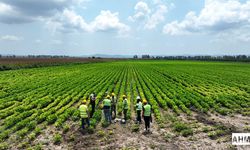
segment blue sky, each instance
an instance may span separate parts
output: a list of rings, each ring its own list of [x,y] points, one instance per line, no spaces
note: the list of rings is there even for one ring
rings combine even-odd
[[[31,0],[0,0],[0,54],[8,54],[25,55],[32,54],[37,55],[41,54],[48,55],[66,55],[77,56],[97,54],[122,54],[127,55],[140,54],[163,55],[219,55],[250,54],[250,0],[164,0],[137,0],[133,1],[119,0],[46,0],[41,1]]]

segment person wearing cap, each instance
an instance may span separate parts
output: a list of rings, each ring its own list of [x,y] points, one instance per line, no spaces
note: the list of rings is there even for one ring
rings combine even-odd
[[[123,111],[125,123],[127,120],[127,114],[128,108],[128,104],[126,96],[127,95],[123,95]]]
[[[91,108],[90,118],[92,118],[95,111],[95,107],[96,103],[95,100],[96,102],[96,97],[95,93],[92,93],[90,96],[90,102],[92,109]]]
[[[103,101],[103,110],[105,118],[106,121],[110,123],[111,123],[111,102],[110,97],[108,94],[107,96]]]
[[[111,96],[111,117],[114,111],[114,120],[116,117],[116,108],[117,100],[114,93],[112,93]]]
[[[82,129],[85,129],[85,124],[87,124],[89,128],[90,123],[89,122],[89,114],[88,110],[87,101],[85,100],[83,100],[82,105],[79,106],[80,115],[82,124]]]
[[[149,131],[148,132],[150,131],[150,127],[151,115],[152,111],[151,113],[151,106],[148,104],[147,100],[143,100],[143,105],[144,103],[143,110],[143,114],[142,112],[145,124],[145,131]]]
[[[141,123],[141,114],[142,108],[142,104],[140,96],[137,96],[136,100],[137,98],[137,104],[135,105],[136,109],[137,116],[136,121],[137,119],[137,123]]]

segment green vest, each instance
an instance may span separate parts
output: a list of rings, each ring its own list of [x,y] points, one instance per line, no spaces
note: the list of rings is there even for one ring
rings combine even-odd
[[[136,104],[136,110],[142,110],[142,103],[140,102]]]
[[[79,109],[81,118],[88,118],[88,107],[85,105],[80,105]]]
[[[151,114],[151,106],[148,104],[144,106],[144,116],[150,116]]]
[[[123,99],[123,109],[128,109],[128,103],[126,98],[124,101]]]
[[[104,99],[103,101],[103,105],[106,106],[111,106],[111,100],[109,99]]]

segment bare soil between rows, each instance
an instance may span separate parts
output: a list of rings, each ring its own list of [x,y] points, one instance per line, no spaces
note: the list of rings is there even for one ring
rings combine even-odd
[[[177,118],[193,127],[194,133],[192,136],[184,137],[177,133],[173,131],[170,121],[166,120],[161,127],[155,122],[152,123],[151,129],[151,133],[146,133],[144,130],[144,123],[140,124],[139,132],[133,132],[132,129],[135,124],[133,120],[129,120],[126,125],[119,122],[113,123],[106,128],[103,128],[100,122],[97,126],[94,133],[90,134],[85,131],[84,132],[80,129],[79,124],[74,122],[70,122],[70,130],[66,134],[62,134],[63,138],[62,143],[57,145],[53,144],[53,138],[52,136],[54,132],[57,132],[54,127],[47,128],[45,132],[41,135],[39,137],[34,143],[42,143],[44,149],[59,149],[80,149],[84,150],[95,149],[141,149],[145,150],[149,149],[170,150],[184,150],[188,149],[211,150],[217,149],[224,150],[230,149],[249,150],[250,148],[249,146],[240,146],[236,147],[231,144],[231,132],[244,132],[249,131],[244,128],[250,123],[250,117],[238,115],[232,116],[224,116],[211,114],[207,115],[197,113],[193,113],[192,116],[181,115]],[[207,127],[213,127],[217,125],[221,125],[230,128],[228,133],[225,134],[212,139],[208,136],[208,134],[202,131],[202,128]],[[163,117],[167,113],[172,113],[170,112],[163,112]]]

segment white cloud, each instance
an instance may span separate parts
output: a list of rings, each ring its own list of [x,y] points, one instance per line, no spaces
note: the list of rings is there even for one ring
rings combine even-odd
[[[236,29],[236,30],[242,27],[249,25],[250,21],[250,0],[246,1],[248,2],[242,3],[238,0],[207,0],[205,1],[205,5],[204,7],[198,15],[194,12],[189,12],[182,21],[174,21],[165,25],[163,29],[163,33],[172,35],[176,35],[193,33],[216,32],[223,32],[227,30]]]
[[[105,31],[116,30],[120,33],[124,33],[130,30],[129,26],[126,25],[120,22],[119,17],[119,13],[117,12],[113,13],[108,10],[106,11],[101,11],[99,15],[95,18],[96,19],[89,24],[91,30],[94,31]]]
[[[132,16],[130,16],[129,15],[128,20],[134,22],[138,22],[142,24],[144,29],[153,29],[159,24],[165,20],[165,15],[168,11],[169,8],[172,8],[173,4],[170,4],[169,7],[164,4],[161,0],[156,0],[154,1],[153,2],[153,6],[150,6],[153,8],[149,8],[148,4],[146,2],[140,1],[134,6],[135,14]]]
[[[146,14],[151,12],[151,11],[148,6],[147,3],[141,1],[137,3],[134,8],[136,11],[145,13]]]
[[[0,40],[11,41],[18,41],[22,40],[22,37],[20,37],[12,35],[3,35],[5,36],[1,36],[0,39]]]
[[[66,22],[74,27],[79,27],[83,29],[85,29],[87,25],[85,21],[81,16],[77,14],[73,11],[71,10],[65,9],[62,14],[62,19],[65,19],[62,21]]]
[[[66,9],[61,13],[59,13],[54,16],[47,21],[46,26],[46,27],[54,33],[58,31],[61,32],[68,32],[81,31],[85,31],[89,32],[90,30],[88,25],[82,17],[74,12],[73,10]]]
[[[86,2],[90,0],[42,0],[38,1],[34,0],[21,0],[23,1],[17,0],[0,0],[0,21],[1,23],[10,24],[31,23],[29,22],[39,21],[50,18],[52,16],[57,13],[61,13],[65,9],[71,9],[79,7],[82,8],[85,3]]]
[[[184,20],[182,22],[174,21],[164,26],[163,31],[166,34],[174,35],[187,34],[189,32],[198,30],[198,28],[193,26],[195,26],[195,21],[194,21],[196,17],[194,12],[189,12],[186,16]]]
[[[3,23],[10,24],[15,23],[19,23],[28,22],[32,20],[32,18],[30,17],[25,16],[21,16],[20,13],[16,11],[12,5],[7,4],[3,3],[0,0],[0,22]]]
[[[57,14],[47,22],[47,27],[53,31],[53,32],[57,31],[66,32],[72,32],[76,31],[89,32],[101,32],[114,31],[119,33],[117,34],[126,34],[130,29],[130,27],[120,22],[119,18],[119,14],[118,12],[112,13],[112,12],[108,10],[104,11],[101,11],[99,15],[91,22],[87,23],[82,16],[78,15],[75,11],[67,9],[65,9],[62,14]]]
[[[0,2],[0,12],[1,14],[4,13],[12,11],[12,7],[10,5]]]
[[[164,5],[159,5],[158,8],[154,14],[152,14],[152,15],[147,21],[145,25],[145,28],[148,29],[152,29],[156,27],[157,25],[165,20],[165,17],[164,16],[167,12],[168,11],[166,6]]]
[[[140,21],[144,20],[148,18],[150,13],[151,13],[151,9],[150,11],[148,4],[142,1],[141,1],[137,3],[134,8],[135,12],[136,13],[132,16],[129,16],[129,20],[134,22],[135,21]]]
[[[41,1],[21,0],[23,1],[17,0],[0,0],[0,22],[7,24],[15,24],[28,23],[36,21],[45,22],[47,28],[51,30],[53,33],[57,31],[64,32],[80,32],[78,31],[85,32],[105,32],[110,31],[116,32],[121,35],[126,35],[130,29],[130,27],[119,20],[119,12],[112,12],[108,10],[101,11],[99,15],[95,17],[93,21],[87,23],[82,16],[75,11],[77,7],[81,9],[83,5],[90,0],[45,0]],[[137,6],[140,10],[144,9],[143,6]]]

